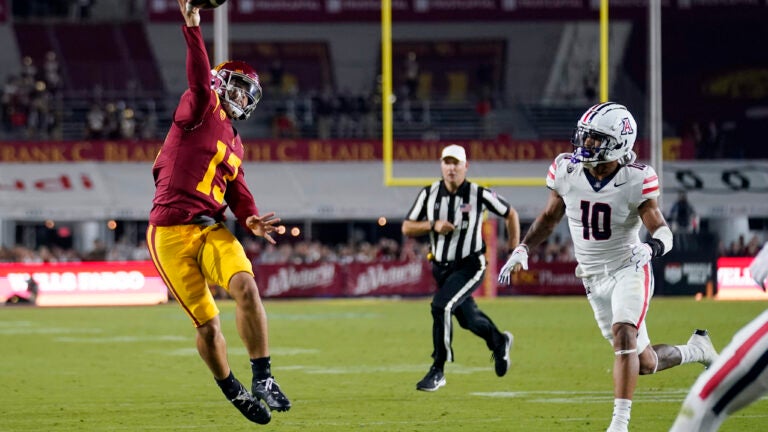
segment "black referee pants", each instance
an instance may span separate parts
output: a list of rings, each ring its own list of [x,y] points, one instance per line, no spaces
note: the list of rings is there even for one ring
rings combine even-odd
[[[486,341],[487,347],[491,350],[500,345],[505,343],[505,338],[488,316],[480,310],[471,294],[482,284],[486,268],[486,261],[484,255],[476,254],[462,260],[447,264],[433,263],[433,275],[437,283],[438,290],[433,297],[431,305],[431,311],[433,319],[433,356],[435,366],[442,367],[446,361],[453,361],[452,340],[452,315],[455,315],[460,326],[469,330]]]

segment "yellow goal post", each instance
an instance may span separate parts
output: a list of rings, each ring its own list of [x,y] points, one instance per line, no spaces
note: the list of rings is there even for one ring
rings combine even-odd
[[[381,0],[381,51],[382,55],[381,62],[382,68],[381,72],[382,80],[382,141],[383,149],[382,153],[384,185],[388,187],[410,187],[427,185],[434,181],[434,177],[395,177],[393,173],[393,106],[395,99],[393,92],[392,65],[392,19],[391,0]],[[538,187],[546,185],[543,177],[508,177],[504,176],[494,177],[477,177],[473,176],[471,181],[484,186]]]

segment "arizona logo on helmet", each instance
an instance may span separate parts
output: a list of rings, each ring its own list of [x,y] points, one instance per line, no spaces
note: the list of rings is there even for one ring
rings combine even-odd
[[[622,119],[622,128],[621,135],[625,135],[632,134],[634,133],[630,120],[626,117]]]

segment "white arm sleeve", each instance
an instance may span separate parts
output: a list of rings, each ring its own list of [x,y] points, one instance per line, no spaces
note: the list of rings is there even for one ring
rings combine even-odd
[[[664,225],[657,229],[652,235],[652,237],[661,241],[664,247],[663,255],[667,253],[672,249],[673,245],[673,234],[668,226]]]

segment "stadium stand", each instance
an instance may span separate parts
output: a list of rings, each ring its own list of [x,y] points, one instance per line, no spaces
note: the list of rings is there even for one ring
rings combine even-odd
[[[393,35],[395,139],[416,141],[477,140],[492,142],[557,140],[568,143],[574,119],[595,96],[594,67],[598,34],[595,10],[585,6],[586,12],[564,19],[550,15],[512,18],[480,17],[477,22],[455,18],[396,21]],[[41,72],[48,52],[56,53],[60,67],[60,91],[48,102],[56,114],[53,132],[31,132],[26,119],[16,118],[22,130],[2,130],[0,137],[15,140],[65,139],[69,141],[95,138],[86,134],[89,113],[95,105],[113,126],[124,115],[133,115],[134,129],[130,135],[114,128],[100,133],[99,138],[161,140],[184,82],[183,54],[174,48],[179,37],[177,21],[151,20],[143,10],[150,2],[103,0],[94,3],[90,18],[56,10],[53,16],[37,17],[29,10],[0,24],[0,36],[9,33],[15,41],[1,41],[0,46],[17,45],[0,70],[14,76],[27,55]],[[380,135],[380,35],[376,12],[357,22],[349,14],[338,22],[326,16],[318,21],[292,22],[293,14],[273,23],[254,14],[252,23],[242,14],[230,24],[230,55],[256,64],[265,88],[265,97],[251,121],[239,130],[250,139],[346,139],[376,140]],[[665,39],[665,72],[675,76],[665,82],[665,135],[681,138],[679,158],[768,158],[764,145],[756,138],[764,125],[767,103],[760,85],[768,61],[765,50],[755,50],[749,43],[765,39],[764,8],[695,6],[692,11],[681,10],[676,3],[666,7],[664,35],[674,34],[668,29],[685,25],[685,34]],[[632,107],[646,135],[647,51],[646,19],[640,7],[618,5],[619,13],[613,14],[609,94]],[[311,183],[319,174],[300,161],[296,183]],[[719,20],[737,19],[746,24],[711,30]],[[526,194],[510,194],[519,197],[530,214],[532,206]],[[409,76],[408,56],[413,52],[416,74]],[[758,168],[746,174],[754,189]],[[707,202],[708,207],[727,215],[733,208],[720,209]],[[16,5],[52,3],[41,1],[12,2]],[[714,12],[702,17],[697,10],[709,8]],[[333,202],[335,190],[321,197]],[[151,5],[174,4],[159,0]],[[370,183],[378,184],[378,171]],[[400,190],[410,199],[412,191]],[[685,20],[693,13],[697,20]]]

